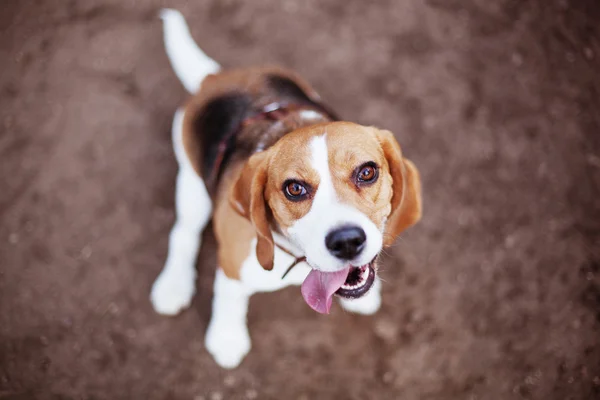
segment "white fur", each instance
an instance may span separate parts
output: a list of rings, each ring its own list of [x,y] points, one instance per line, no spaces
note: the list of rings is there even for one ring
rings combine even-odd
[[[249,299],[251,293],[243,282],[226,277],[223,271],[219,267],[215,277],[211,319],[205,337],[205,344],[206,348],[220,366],[224,368],[236,368],[251,348],[251,343],[248,331],[246,318]]]
[[[207,75],[217,73],[220,69],[219,64],[209,57],[197,46],[192,37],[184,18],[180,12],[172,9],[163,9],[160,14],[164,25],[164,40],[166,51],[173,69],[175,73],[189,93],[195,93],[199,88],[201,83]]]
[[[211,217],[212,207],[211,201],[203,181],[194,171],[184,151],[182,140],[182,127],[184,112],[178,109],[173,120],[172,137],[174,150],[179,166],[176,185],[176,221],[170,233],[168,255],[164,268],[152,287],[151,300],[155,310],[160,314],[169,315],[174,315],[189,305],[195,292],[195,284],[196,272],[195,265],[200,243],[200,235]]]
[[[351,205],[340,203],[334,188],[329,167],[326,134],[312,139],[310,143],[312,168],[318,173],[320,180],[311,208],[307,214],[295,222],[287,231],[290,238],[298,248],[303,250],[311,267],[317,269],[328,272],[338,271],[348,265],[347,261],[341,260],[331,254],[325,244],[325,238],[329,232],[343,225],[355,225],[360,227],[366,232],[366,246],[360,255],[349,263],[354,266],[361,266],[370,262],[382,250],[383,237],[376,225],[364,214]]]
[[[321,119],[323,118],[323,114],[313,110],[303,110],[299,112],[301,118],[307,120],[317,119]]]

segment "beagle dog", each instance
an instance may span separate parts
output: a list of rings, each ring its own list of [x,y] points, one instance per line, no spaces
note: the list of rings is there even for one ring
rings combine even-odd
[[[278,68],[255,68],[224,71],[195,44],[183,17],[178,11],[162,10],[166,51],[175,73],[193,97],[175,113],[172,129],[174,150],[179,166],[176,185],[176,221],[170,233],[168,254],[165,266],[153,285],[150,298],[156,313],[174,315],[189,306],[195,291],[196,263],[201,233],[211,218],[218,245],[218,258],[211,318],[205,337],[205,346],[220,366],[234,369],[252,347],[246,321],[249,298],[253,293],[274,291],[290,285],[301,285],[301,295],[309,307],[320,313],[329,313],[335,294],[345,310],[370,315],[379,309],[381,284],[377,276],[377,259],[384,246],[389,246],[402,231],[416,223],[421,218],[421,191],[419,174],[413,163],[402,156],[401,149],[391,132],[339,120],[321,101],[317,93],[294,72]]]

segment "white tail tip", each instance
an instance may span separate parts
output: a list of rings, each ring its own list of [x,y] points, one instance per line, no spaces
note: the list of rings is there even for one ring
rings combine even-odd
[[[197,46],[192,37],[183,15],[179,11],[172,9],[162,9],[160,13],[160,17],[163,21],[164,39],[165,46],[168,57],[175,73],[189,93],[195,93],[199,88],[202,82],[207,75],[217,73],[220,69],[219,64],[208,56]]]

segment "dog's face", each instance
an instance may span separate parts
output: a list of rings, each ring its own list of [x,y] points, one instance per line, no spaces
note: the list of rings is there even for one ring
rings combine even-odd
[[[271,230],[279,231],[304,252],[307,262],[316,272],[312,279],[320,282],[324,279],[336,281],[323,287],[322,283],[307,284],[307,291],[333,290],[339,295],[356,298],[365,294],[372,284],[376,270],[375,261],[383,246],[391,244],[400,232],[418,221],[421,214],[420,183],[418,173],[412,163],[402,157],[400,148],[391,133],[346,122],[334,122],[297,130],[285,136],[269,149],[252,156],[243,170],[232,192],[231,201],[234,208],[254,224],[258,235],[257,258],[265,269],[272,269],[274,245]],[[332,294],[311,293],[319,301],[328,300]]]

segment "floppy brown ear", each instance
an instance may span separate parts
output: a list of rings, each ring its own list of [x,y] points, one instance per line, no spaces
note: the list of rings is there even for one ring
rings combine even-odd
[[[415,224],[420,220],[422,212],[421,187],[420,177],[418,171],[412,162],[402,156],[401,149],[393,134],[390,131],[380,130],[377,135],[385,155],[393,181],[393,194],[391,202],[391,211],[386,224],[384,238],[384,245],[388,246],[392,244],[396,238],[401,232]]]
[[[273,269],[274,257],[274,242],[267,215],[267,206],[264,196],[264,192],[267,181],[267,170],[269,159],[267,151],[253,154],[242,169],[241,173],[230,194],[229,200],[232,207],[245,218],[249,219],[255,228],[257,236],[256,255],[259,262],[264,269],[269,270]]]

